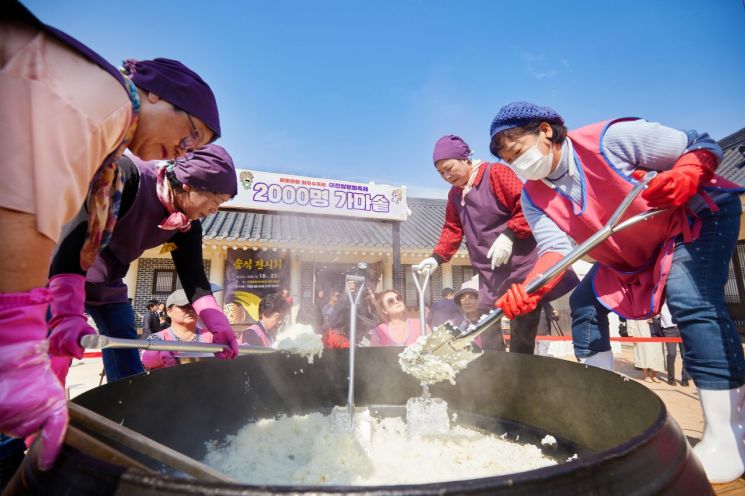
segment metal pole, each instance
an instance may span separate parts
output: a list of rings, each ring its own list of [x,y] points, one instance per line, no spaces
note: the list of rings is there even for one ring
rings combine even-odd
[[[418,294],[419,315],[420,321],[420,333],[422,336],[426,335],[425,303],[425,292],[430,278],[431,272],[429,267],[427,267],[422,271],[417,270],[415,266],[411,266],[412,274]],[[419,278],[420,272],[424,272],[424,279],[420,282]]]
[[[365,277],[358,275],[346,275],[346,291],[350,304],[350,334],[349,339],[350,343],[349,354],[349,379],[348,390],[347,411],[350,427],[353,426],[354,404],[354,387],[355,377],[354,373],[355,365],[356,335],[356,325],[357,305],[365,287]],[[367,270],[367,265],[364,261],[357,264],[358,270],[363,271]],[[354,282],[356,287],[356,293],[353,294],[350,287],[350,282]]]
[[[394,221],[392,224],[392,231],[393,265],[392,270],[393,288],[403,294],[405,294],[404,281],[404,276],[401,264],[400,222]]]

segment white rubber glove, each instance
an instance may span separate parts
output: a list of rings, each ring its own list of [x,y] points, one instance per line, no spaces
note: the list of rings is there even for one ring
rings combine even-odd
[[[439,264],[436,259],[432,257],[428,257],[420,262],[420,263],[414,266],[417,271],[424,271],[428,266],[430,273],[434,273],[437,268]]]
[[[506,263],[511,255],[513,246],[513,241],[507,236],[501,233],[492,245],[487,254],[487,257],[491,258],[491,268],[493,269]]]

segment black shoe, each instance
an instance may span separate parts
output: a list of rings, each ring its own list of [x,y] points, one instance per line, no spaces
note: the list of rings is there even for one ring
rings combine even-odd
[[[673,378],[669,378],[667,381],[668,384],[672,386],[676,385],[676,383],[674,379]]]
[[[689,385],[689,380],[687,379],[683,379],[681,382],[681,386],[686,387],[690,386]]]

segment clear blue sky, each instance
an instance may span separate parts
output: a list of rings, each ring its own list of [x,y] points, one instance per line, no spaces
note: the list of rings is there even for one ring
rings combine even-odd
[[[478,158],[488,159],[488,127],[501,105],[517,99],[550,105],[562,113],[570,128],[613,117],[638,116],[680,128],[707,131],[717,140],[745,126],[745,9],[741,0],[468,1],[411,0],[283,1],[177,1],[25,0],[25,4],[42,20],[80,39],[114,64],[125,58],[175,57],[194,69],[213,87],[220,107],[223,137],[219,142],[231,152],[238,167],[358,181],[408,185],[410,196],[444,197],[447,187],[432,168],[431,153],[434,142],[443,134],[459,134],[470,143]]]

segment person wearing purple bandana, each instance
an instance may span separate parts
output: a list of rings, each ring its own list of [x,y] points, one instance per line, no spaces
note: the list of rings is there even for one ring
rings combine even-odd
[[[524,217],[520,201],[522,183],[513,171],[502,163],[488,163],[473,159],[470,147],[461,137],[446,134],[436,142],[433,153],[433,162],[440,176],[452,186],[448,196],[445,221],[439,241],[430,257],[417,264],[420,270],[428,269],[433,272],[441,264],[450,260],[465,239],[471,262],[479,276],[478,311],[483,314],[493,309],[495,301],[514,283],[523,281],[537,260],[536,242]],[[533,354],[540,313],[535,311],[512,320],[510,352]],[[501,332],[485,335],[482,341],[484,347],[500,350],[505,350]],[[570,278],[560,291],[569,291],[573,282]]]
[[[77,256],[85,240],[87,216],[82,209],[79,217],[65,227],[65,234],[56,251],[50,269],[50,287],[65,286],[70,287],[67,300],[51,302],[50,353],[56,356],[82,357],[84,352],[79,343],[82,336],[96,332],[83,318],[83,311],[92,316],[101,334],[112,337],[133,339],[137,337],[133,310],[127,301],[127,288],[123,281],[130,265],[146,250],[169,242],[175,248],[170,251],[180,281],[190,303],[214,337],[214,342],[228,345],[224,351],[216,355],[220,358],[234,358],[237,354],[237,341],[231,326],[215,300],[202,264],[202,229],[200,220],[216,212],[220,205],[237,194],[237,177],[232,158],[221,146],[210,144],[195,152],[189,161],[147,162],[126,154],[117,163],[125,181],[118,221],[107,246],[100,252],[89,270],[83,270]],[[103,350],[104,366],[109,383],[144,371],[137,350]]]
[[[52,372],[47,353],[47,308],[73,299],[82,292],[82,281],[66,281],[61,279],[47,287],[47,268],[63,226],[74,218],[85,200],[88,215],[86,243],[75,256],[87,270],[110,238],[121,199],[122,175],[115,160],[128,148],[143,160],[183,158],[221,135],[216,100],[209,86],[195,73],[176,60],[162,59],[126,62],[121,72],[88,47],[52,26],[44,24],[16,0],[6,0],[0,10],[0,124],[1,174],[0,189],[0,289],[0,432],[20,438],[37,432],[41,444],[39,468],[49,469],[59,451],[68,421],[65,393]]]

